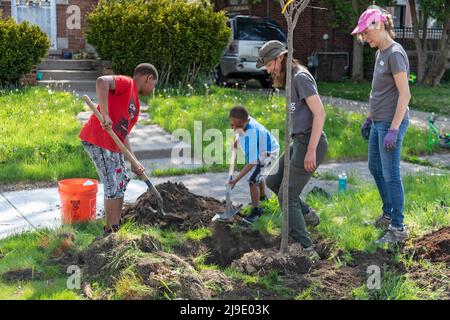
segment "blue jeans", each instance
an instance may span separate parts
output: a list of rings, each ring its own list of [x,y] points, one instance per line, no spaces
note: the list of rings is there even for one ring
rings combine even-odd
[[[395,150],[386,150],[384,147],[384,139],[391,125],[390,122],[375,121],[372,124],[369,140],[369,159],[368,163],[370,172],[374,178],[382,200],[383,206],[383,211],[384,215],[391,218],[391,225],[395,228],[403,228],[404,216],[404,190],[400,172],[401,149],[403,140],[409,124],[409,119],[404,119],[400,126]]]

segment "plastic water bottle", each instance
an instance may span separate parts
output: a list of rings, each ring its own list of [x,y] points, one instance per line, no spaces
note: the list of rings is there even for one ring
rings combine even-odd
[[[347,177],[345,172],[344,172],[339,175],[339,181],[338,186],[339,192],[345,192],[347,189]]]

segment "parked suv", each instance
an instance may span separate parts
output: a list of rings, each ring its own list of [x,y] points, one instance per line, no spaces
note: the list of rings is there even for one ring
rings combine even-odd
[[[264,68],[260,69],[256,68],[256,64],[258,56],[258,52],[264,43],[270,40],[278,40],[286,44],[286,35],[279,25],[273,19],[253,16],[235,15],[237,16],[230,17],[227,23],[232,30],[232,37],[216,71],[215,77],[216,83],[221,84],[225,82],[229,79],[237,79],[245,81],[251,79],[257,79],[263,87],[267,88],[271,86],[271,80]]]

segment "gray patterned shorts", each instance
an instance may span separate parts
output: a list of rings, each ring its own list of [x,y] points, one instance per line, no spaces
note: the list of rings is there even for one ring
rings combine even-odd
[[[86,152],[92,160],[95,166],[101,181],[104,185],[104,194],[106,199],[118,199],[123,197],[130,179],[127,175],[124,157],[123,153],[109,151],[109,150],[102,148],[85,141],[81,141]]]

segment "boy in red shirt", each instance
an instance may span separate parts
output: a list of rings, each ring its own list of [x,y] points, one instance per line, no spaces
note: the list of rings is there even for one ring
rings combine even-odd
[[[79,136],[85,150],[94,163],[101,181],[103,182],[105,198],[104,203],[106,219],[105,234],[115,232],[119,229],[125,190],[130,180],[126,172],[124,156],[105,129],[112,129],[133,155],[128,136],[131,130],[138,120],[140,110],[139,93],[145,96],[153,92],[158,80],[158,72],[154,66],[144,62],[136,67],[132,78],[127,76],[103,76],[98,78],[96,82],[96,91],[99,102],[99,110],[103,117],[102,124],[94,114],[83,127]],[[144,174],[144,167],[140,163],[139,166],[132,166],[132,170],[137,176]]]

